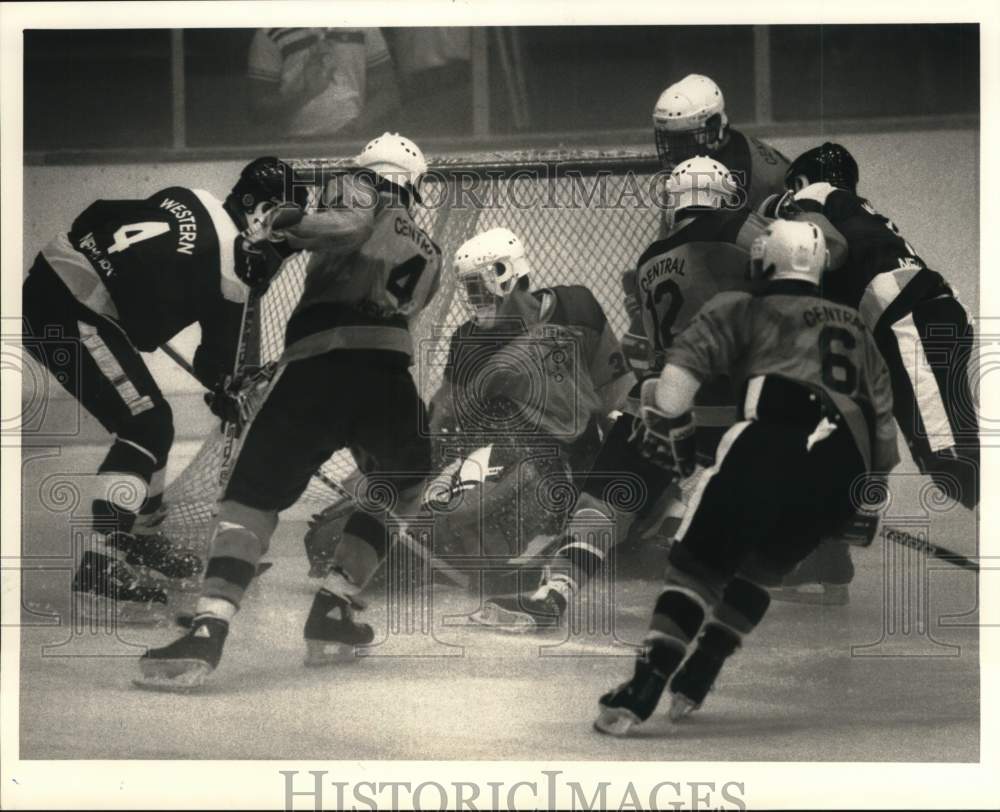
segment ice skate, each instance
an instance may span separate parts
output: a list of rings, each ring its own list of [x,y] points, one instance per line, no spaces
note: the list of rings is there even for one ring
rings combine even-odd
[[[308,668],[352,660],[355,655],[355,647],[370,644],[374,638],[374,632],[370,624],[356,623],[353,617],[353,611],[364,607],[343,597],[321,589],[316,596],[304,629],[307,651],[304,663]]]
[[[671,706],[669,710],[669,718],[675,723],[701,708],[708,694],[712,689],[724,662],[710,657],[697,648],[671,680],[669,688],[672,694]]]
[[[666,678],[654,670],[648,661],[642,659],[636,662],[636,672],[631,679],[605,694],[599,699],[600,713],[594,723],[594,728],[599,732],[618,737],[626,736],[632,729],[647,720],[653,713],[666,686]]]
[[[147,689],[174,692],[187,692],[201,687],[210,673],[215,670],[221,658],[224,644],[229,628],[228,621],[208,615],[201,615],[194,618],[188,631],[184,636],[165,647],[148,650],[139,661],[141,676],[133,681],[136,686]]]
[[[72,585],[75,603],[87,619],[128,623],[144,623],[155,622],[163,616],[167,598],[166,592],[156,586],[142,584],[139,575],[125,562],[99,552],[85,551],[82,557]]]
[[[123,552],[127,563],[136,567],[144,567],[168,579],[181,580],[193,578],[203,569],[202,559],[193,552],[176,547],[162,532],[136,535],[119,532],[110,534],[107,544]]]
[[[493,598],[486,601],[480,610],[469,616],[476,623],[506,632],[521,633],[557,628],[566,609],[566,601],[561,593],[545,584],[533,594],[519,593]]]

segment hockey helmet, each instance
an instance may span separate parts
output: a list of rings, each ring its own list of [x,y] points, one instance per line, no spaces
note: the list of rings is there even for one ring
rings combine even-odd
[[[683,161],[696,155],[709,153],[719,148],[724,138],[728,122],[723,94],[717,84],[709,77],[697,74],[691,74],[665,89],[659,97],[653,111],[654,135],[658,157],[664,167],[671,168]]]
[[[793,279],[818,284],[823,273],[829,265],[829,253],[822,230],[812,222],[784,220],[779,219],[771,223],[766,232],[755,239],[751,247],[751,256],[748,276],[753,280],[768,278],[773,279]]]
[[[826,142],[799,155],[790,165],[785,176],[785,187],[793,191],[798,191],[811,183],[826,182],[837,188],[856,193],[859,176],[858,166],[854,158],[846,148],[839,144],[831,142]]]
[[[736,204],[739,188],[734,177],[720,161],[704,156],[699,156],[682,162],[673,171],[666,182],[665,195],[667,225],[672,227],[680,211],[686,209],[717,209]]]
[[[456,252],[454,266],[469,303],[475,311],[477,321],[486,326],[492,324],[500,301],[514,290],[519,280],[526,277],[531,271],[523,244],[519,237],[507,228],[499,227],[479,234],[462,244]]]
[[[235,210],[247,216],[261,213],[260,208],[264,204],[266,208],[286,202],[295,203],[304,208],[308,205],[308,186],[296,177],[294,170],[289,164],[273,156],[268,156],[255,159],[244,167],[226,202]]]
[[[357,165],[370,171],[380,178],[397,186],[407,189],[417,202],[422,202],[419,189],[421,180],[428,167],[423,153],[413,141],[396,133],[386,132],[367,143],[356,158]]]

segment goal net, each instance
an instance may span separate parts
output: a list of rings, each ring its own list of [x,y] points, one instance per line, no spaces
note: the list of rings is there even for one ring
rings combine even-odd
[[[564,284],[588,286],[602,305],[613,328],[620,336],[628,325],[622,302],[621,277],[656,235],[659,221],[659,166],[654,156],[624,152],[558,152],[540,153],[494,153],[433,160],[422,189],[423,204],[417,206],[416,220],[441,247],[443,258],[442,284],[435,298],[412,324],[415,352],[412,374],[426,402],[440,385],[451,332],[471,315],[462,296],[456,294],[456,279],[451,266],[457,247],[476,233],[502,225],[521,236],[532,265],[533,288]],[[223,459],[223,436],[217,431],[208,438],[187,467],[169,485],[164,496],[169,508],[163,531],[179,545],[199,549],[207,545]],[[264,364],[278,359],[283,351],[285,326],[301,294],[308,256],[304,251],[288,259],[260,303],[250,339],[248,362]],[[356,469],[349,453],[342,450],[329,459],[300,500],[320,509],[338,496],[324,479],[340,483]],[[332,174],[345,171],[344,161],[290,161],[303,176],[315,180],[314,201]]]

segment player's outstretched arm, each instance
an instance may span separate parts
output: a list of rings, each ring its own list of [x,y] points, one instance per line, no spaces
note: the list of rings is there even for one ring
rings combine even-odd
[[[307,212],[299,223],[281,232],[293,249],[314,251],[332,254],[345,254],[355,250],[365,243],[372,234],[375,216],[380,201],[378,193],[368,179],[360,176],[345,176],[330,182],[337,187],[336,197],[328,201],[326,206],[314,212]]]

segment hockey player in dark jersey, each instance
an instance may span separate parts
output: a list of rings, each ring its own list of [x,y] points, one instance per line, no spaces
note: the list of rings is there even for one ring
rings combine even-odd
[[[162,515],[163,476],[174,433],[171,411],[140,354],[154,351],[190,324],[200,324],[202,336],[194,358],[195,375],[210,392],[214,411],[224,415],[231,405],[222,383],[232,368],[243,306],[251,285],[264,284],[290,250],[283,243],[266,240],[278,204],[304,197],[305,190],[295,186],[291,168],[274,158],[261,158],[247,165],[224,203],[202,190],[170,186],[142,200],[98,200],[39,253],[23,285],[24,346],[115,438],[95,478],[92,507],[96,545],[84,552],[72,589],[98,600],[113,599],[115,612],[135,619],[167,598],[162,588],[142,581],[133,566],[147,567],[167,578],[189,577],[201,566],[196,557],[173,549],[169,540],[154,530]],[[74,357],[69,363],[59,362],[57,350],[70,347]],[[250,230],[261,243],[254,247],[240,233]]]
[[[696,156],[706,156],[714,159],[728,168],[736,187],[736,204],[755,210],[769,196],[784,191],[784,178],[789,162],[781,152],[760,139],[742,133],[729,125],[722,91],[711,78],[692,73],[665,89],[659,97],[653,111],[654,135],[658,157],[664,169],[671,172],[680,164]],[[642,333],[633,298],[635,288],[634,269],[628,269],[622,279],[626,308],[631,317],[630,326],[622,341],[629,360],[640,373],[646,370],[648,336]],[[660,237],[665,237],[669,227],[665,218],[661,223]]]
[[[189,632],[168,646],[149,650],[140,660],[139,686],[183,691],[200,686],[219,663],[229,628],[277,524],[278,513],[296,503],[321,465],[336,451],[349,447],[363,476],[356,479],[354,495],[359,507],[346,523],[336,566],[316,594],[304,628],[308,664],[323,664],[375,638],[371,626],[354,621],[355,598],[385,557],[391,525],[401,533],[422,513],[423,485],[432,468],[425,410],[408,369],[413,351],[409,322],[434,297],[440,283],[440,249],[414,221],[413,207],[427,163],[417,145],[400,135],[387,133],[369,142],[359,155],[354,170],[330,180],[322,207],[283,233],[292,247],[312,249],[303,294],[287,325],[285,350],[263,404],[251,420],[218,509],[210,555]]]
[[[712,300],[671,344],[660,379],[645,381],[642,392],[642,424],[634,439],[647,457],[680,477],[692,472],[691,408],[701,383],[715,375],[729,374],[742,392],[742,419],[725,434],[714,465],[701,479],[670,552],[665,581],[631,679],[600,697],[596,730],[621,737],[652,715],[665,689],[672,693],[671,719],[680,719],[702,704],[723,665],[762,620],[770,603],[768,590],[828,534],[837,532],[858,512],[852,496],[868,474],[880,479],[898,463],[889,372],[857,310],[822,299],[818,283],[828,258],[821,230],[813,223],[778,220],[754,246],[752,269],[771,281],[759,294],[723,293]]]
[[[979,457],[978,422],[970,389],[967,369],[974,338],[967,312],[957,298],[953,287],[921,258],[892,222],[856,193],[860,173],[853,157],[842,145],[827,142],[796,157],[787,174],[788,195],[776,207],[801,210],[806,217],[825,217],[827,230],[845,238],[849,250],[843,262],[835,262],[820,282],[824,296],[859,309],[887,363],[893,386],[896,417],[916,465],[947,494],[972,510],[979,500]],[[846,585],[854,577],[848,548],[843,542],[823,545],[790,578],[789,588],[776,595],[785,599],[830,601],[830,594],[846,601]],[[822,592],[813,591],[816,580],[822,583]]]
[[[706,302],[722,290],[747,290],[746,269],[751,244],[767,225],[762,218],[738,204],[735,181],[721,162],[701,156],[678,165],[667,182],[669,235],[653,243],[639,259],[637,271],[638,300],[645,331],[652,337],[651,367],[658,368],[674,337]],[[581,494],[545,581],[534,594],[500,596],[485,603],[478,620],[501,629],[520,631],[544,628],[557,624],[575,593],[602,567],[611,546],[625,539],[640,515],[654,523],[671,508],[670,497],[658,503],[670,483],[664,472],[641,457],[630,440],[639,419],[634,398],[609,432],[589,474],[584,480]],[[735,399],[726,379],[709,381],[699,394],[697,417],[702,456],[710,461],[719,437],[736,419]],[[609,505],[609,492],[638,494],[626,504]],[[594,538],[604,538],[609,545],[595,546]],[[669,495],[676,504],[679,491]]]

